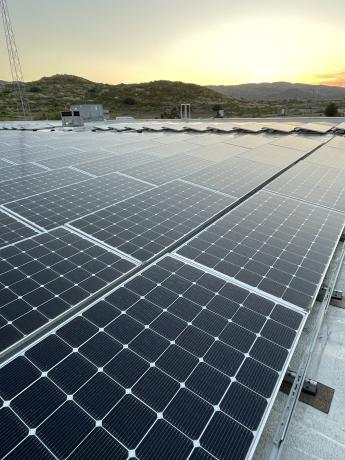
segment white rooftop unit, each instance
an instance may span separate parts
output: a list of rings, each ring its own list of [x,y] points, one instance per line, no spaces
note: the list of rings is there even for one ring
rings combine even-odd
[[[75,111],[65,111],[61,112],[61,116],[62,122],[63,127],[77,127],[84,126],[84,122],[78,110],[73,110]]]
[[[80,105],[72,105],[70,108],[71,111],[79,111],[81,116],[85,122],[99,121],[103,121],[106,117],[106,115],[102,104],[84,104]]]

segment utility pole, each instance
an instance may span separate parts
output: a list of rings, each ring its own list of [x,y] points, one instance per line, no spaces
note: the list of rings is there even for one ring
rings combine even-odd
[[[17,100],[17,111],[19,117],[25,120],[30,120],[31,118],[30,106],[26,94],[25,87],[21,65],[17,48],[13,29],[6,0],[0,0],[0,7],[2,15],[5,36],[9,59],[14,90]]]

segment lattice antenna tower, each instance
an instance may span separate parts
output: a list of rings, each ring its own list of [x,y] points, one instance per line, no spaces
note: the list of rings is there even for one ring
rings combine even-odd
[[[17,110],[19,117],[25,120],[31,120],[31,113],[29,103],[26,94],[22,70],[14,33],[6,0],[0,0],[0,6],[3,22],[5,36],[9,59],[12,79],[17,100]]]

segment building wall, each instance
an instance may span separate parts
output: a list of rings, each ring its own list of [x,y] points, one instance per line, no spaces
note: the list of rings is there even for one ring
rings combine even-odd
[[[83,105],[77,105],[71,106],[70,110],[75,110],[80,111],[81,117],[82,117],[84,121],[99,121],[104,120],[104,110],[103,105],[99,104],[87,104]]]

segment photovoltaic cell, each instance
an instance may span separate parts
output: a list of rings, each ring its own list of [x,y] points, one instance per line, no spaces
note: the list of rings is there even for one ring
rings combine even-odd
[[[133,264],[65,229],[60,228],[49,233],[39,235],[7,247],[0,250],[1,263],[0,276],[0,351],[2,352],[62,314],[77,305],[133,268]]]
[[[140,151],[140,154],[146,153],[154,157],[164,158],[178,154],[184,154],[188,152],[190,154],[198,149],[196,146],[183,141],[184,140],[180,138],[179,134],[174,141],[176,142],[162,143],[162,138],[158,138],[154,143],[153,141],[151,146],[144,149]]]
[[[345,171],[310,163],[303,162],[296,165],[291,169],[280,176],[268,185],[266,189],[270,191],[306,201],[338,211],[345,212]]]
[[[77,154],[81,151],[69,146],[59,148],[53,148],[45,146],[34,146],[24,149],[20,149],[14,152],[6,153],[4,155],[6,158],[18,164],[23,164],[31,162],[35,162],[40,163],[49,159],[61,157],[65,155],[73,154]],[[73,145],[73,144],[77,147],[79,142],[75,139],[70,141],[69,145]],[[53,143],[50,138],[48,141],[49,143]],[[63,166],[67,166],[66,164]]]
[[[333,146],[325,145],[320,148],[309,157],[307,159],[308,163],[312,163],[324,166],[335,168],[338,170],[345,170],[345,148],[340,148]]]
[[[264,292],[308,310],[314,301],[344,227],[344,215],[339,213],[285,197],[265,192],[259,192],[201,233],[176,252],[181,255]]]
[[[22,239],[30,237],[38,233],[16,219],[8,215],[0,210],[0,248],[7,245],[21,240]]]
[[[55,169],[64,167],[69,166],[76,166],[81,163],[88,161],[93,161],[98,159],[107,157],[114,156],[114,154],[101,149],[97,152],[93,152],[78,151],[76,150],[72,153],[67,154],[59,155],[55,157],[44,160],[36,160],[39,164],[51,169]]]
[[[301,130],[309,132],[315,132],[321,134],[325,134],[329,132],[334,126],[329,124],[323,123],[307,123],[300,125],[298,128]]]
[[[151,459],[246,459],[259,433],[265,416],[271,405],[303,324],[303,315],[170,257],[165,257],[85,311],[26,350],[25,354],[14,359],[0,370],[0,395],[4,402],[0,415],[6,426],[1,441],[2,455],[19,455],[25,448],[46,458],[53,454],[58,458],[93,458],[108,454],[120,459],[135,456],[138,460]],[[241,312],[256,314],[261,319],[258,337],[258,320],[243,325]],[[199,319],[205,313],[217,318],[217,331],[210,331],[206,321]],[[186,312],[194,305],[190,321],[186,321],[184,311],[173,309],[176,301],[184,303]],[[252,334],[251,344],[245,354],[241,347],[241,334]],[[238,342],[229,342],[228,327],[235,328]],[[149,303],[158,310],[152,317],[138,313],[147,311]],[[270,363],[261,352],[265,346],[269,349]],[[283,346],[280,339],[281,335],[292,338]],[[170,327],[174,318],[179,326]],[[279,333],[275,335],[267,331],[274,331],[277,326]]]
[[[277,173],[281,167],[264,164],[235,157],[216,164],[194,174],[185,177],[185,180],[211,189],[216,191],[225,193],[232,196],[239,197],[245,195],[256,188]]]
[[[30,163],[24,163],[26,164],[10,166],[8,163],[6,167],[0,169],[0,183],[11,180],[44,172],[44,169],[38,165]]]
[[[133,166],[137,167],[140,165],[153,161],[154,157],[148,154],[145,154],[141,152],[132,152],[127,154],[117,155],[84,163],[78,165],[78,169],[97,176],[102,176],[109,173],[119,171],[124,171],[129,168]]]
[[[62,187],[88,179],[89,177],[82,173],[66,168],[64,168],[58,171],[47,172],[5,182],[0,185],[0,204],[8,203],[19,199]]]
[[[242,155],[241,156],[242,160],[244,158],[253,161],[270,165],[276,165],[287,166],[297,161],[303,157],[306,153],[300,150],[277,146],[269,144],[250,150]]]
[[[14,212],[45,229],[51,229],[94,211],[142,192],[151,188],[151,186],[142,182],[116,174],[110,174],[100,178],[91,179],[44,193],[10,203],[6,204],[6,208]]]
[[[152,162],[139,166],[130,168],[126,170],[126,174],[139,179],[144,180],[157,185],[161,185],[174,179],[178,179],[208,167],[214,163],[207,160],[196,158],[188,154],[182,155],[178,155],[167,158],[158,159]]]
[[[249,150],[241,147],[223,143],[216,143],[218,144],[202,146],[198,148],[192,149],[194,150],[187,152],[191,155],[196,157],[201,158],[215,162],[220,162],[228,159],[232,157],[244,154]]]
[[[294,134],[288,136],[278,137],[272,141],[272,144],[293,149],[304,151],[306,153],[311,151],[322,145],[326,140],[322,137],[320,138],[316,137],[316,138],[305,135],[299,135]]]
[[[142,261],[148,260],[190,233],[213,216],[231,204],[235,200],[178,180],[146,192],[138,196],[91,214],[71,223],[73,227],[84,232],[89,235]]]
[[[254,134],[239,135],[235,135],[227,136],[224,140],[225,144],[226,143],[250,149],[259,147],[275,141],[276,136],[269,135],[265,133],[258,136]]]

